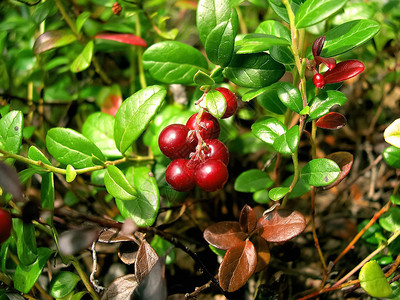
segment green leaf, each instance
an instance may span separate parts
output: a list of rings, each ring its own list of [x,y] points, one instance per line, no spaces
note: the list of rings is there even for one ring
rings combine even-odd
[[[94,46],[93,41],[89,41],[82,51],[75,59],[71,65],[70,70],[75,73],[80,72],[87,69],[90,65],[92,59]]]
[[[394,121],[385,129],[384,134],[384,138],[386,142],[398,148],[400,148],[400,118]]]
[[[334,25],[339,25],[353,20],[368,19],[373,19],[373,17],[375,13],[374,4],[372,3],[366,3],[361,2],[357,3],[353,3],[349,4],[344,7],[343,13],[338,14],[334,17],[332,21]]]
[[[394,146],[390,146],[385,149],[384,150],[382,154],[385,161],[388,165],[394,168],[399,169],[400,169],[400,149]]]
[[[397,205],[400,205],[400,195],[392,195],[390,196],[390,200],[393,204]]]
[[[28,265],[18,264],[14,276],[14,288],[23,293],[28,293],[34,285],[41,274],[44,267],[53,251],[48,248],[42,247],[37,249],[38,257],[33,264]]]
[[[280,200],[282,198],[290,191],[290,188],[286,187],[275,187],[269,191],[269,198],[274,201]]]
[[[379,240],[377,238],[378,235],[383,236],[382,226],[381,228],[377,223],[375,223],[371,226],[363,233],[362,238],[364,241],[370,244],[377,245],[379,244]],[[357,225],[357,231],[360,232],[369,222],[369,220],[365,220],[363,221]]]
[[[97,112],[90,115],[86,120],[82,127],[82,134],[94,143],[101,151],[106,157],[118,158],[122,157],[122,155],[116,147],[114,139],[114,117],[108,114],[101,112]]]
[[[285,133],[287,129],[285,125],[277,119],[273,118],[265,117],[258,120],[251,126],[252,132],[254,135],[260,139],[268,144],[272,145],[277,138]]]
[[[204,46],[208,58],[212,62],[223,67],[227,66],[231,60],[234,48],[234,43],[238,28],[238,17],[235,9],[232,8],[230,1],[222,0],[200,0],[197,7],[196,23],[200,39]]]
[[[195,84],[201,86],[206,85],[213,86],[215,83],[214,79],[212,78],[206,73],[200,70],[194,75],[194,76],[193,80]]]
[[[292,84],[288,82],[279,82],[275,84],[278,96],[282,103],[290,109],[295,112],[300,113],[300,112],[303,108],[303,103],[302,98],[298,89]]]
[[[340,54],[344,53],[363,44],[372,38],[380,29],[380,24],[373,20],[355,20],[343,24],[332,29],[325,33],[325,43],[320,56],[329,57],[336,56]]]
[[[23,120],[23,115],[21,111],[14,110],[8,113],[2,118],[0,120],[0,147],[4,150],[15,154],[18,153],[22,142]]]
[[[321,22],[338,11],[346,4],[347,0],[326,0],[322,1],[318,0],[306,0],[300,7],[295,16],[295,24],[296,28],[302,28],[311,26]]]
[[[278,93],[276,88],[275,90],[275,85],[271,85],[271,86],[266,88],[268,89],[264,91],[259,95],[257,95],[257,100],[260,105],[264,108],[274,113],[282,115],[283,114],[287,111],[287,107],[282,103],[278,96]]]
[[[208,110],[213,116],[217,118],[221,118],[224,114],[226,109],[226,101],[224,96],[219,91],[215,90],[210,90],[206,95],[206,106]]]
[[[164,87],[155,85],[156,86],[150,86],[137,92],[124,101],[120,107],[115,117],[114,134],[115,143],[118,150],[123,154],[143,132],[156,113],[163,101],[166,95],[166,91]]]
[[[118,208],[121,214],[125,218],[130,218],[139,226],[150,226],[154,223],[159,207],[159,201],[160,199],[159,192],[156,181],[151,172],[147,167],[139,167],[134,169],[133,180],[135,188],[139,196],[134,200],[125,201],[119,199],[115,199]],[[127,174],[128,182],[129,180],[129,174]]]
[[[76,36],[72,33],[68,31],[62,30],[54,30],[52,31],[48,31],[40,35],[36,40],[33,46],[33,52],[36,54],[40,54],[44,52],[55,48],[64,46],[70,44],[76,40]]]
[[[287,46],[278,45],[274,45],[270,47],[269,51],[272,58],[278,62],[282,64],[290,66],[295,64],[295,60],[293,55],[289,47]]]
[[[43,1],[37,5],[34,6],[34,9],[32,14],[32,18],[36,24],[39,24],[43,22],[48,16],[52,16],[53,15],[57,12],[57,8],[55,2],[51,1]]]
[[[234,186],[234,190],[241,192],[253,193],[260,190],[265,190],[273,184],[273,182],[266,172],[264,172],[258,169],[252,169],[244,172],[239,175],[235,181]]]
[[[88,11],[84,11],[77,17],[76,22],[76,26],[78,34],[80,32],[82,27],[89,17],[90,17],[91,13]]]
[[[215,246],[209,245],[209,247],[214,253],[222,258],[223,258],[227,250],[224,250],[213,247]]]
[[[30,223],[23,223],[22,219],[13,218],[12,220],[14,229],[16,234],[17,246],[17,251],[18,257],[20,264],[27,266],[35,262],[38,256],[37,249],[34,224]]]
[[[70,164],[77,169],[95,166],[92,161],[92,156],[96,157],[102,161],[106,160],[102,153],[96,145],[88,139],[79,133],[71,129],[57,127],[50,129],[46,137],[46,145],[49,152],[56,160],[66,165]]]
[[[261,33],[253,33],[242,36],[240,40],[236,40],[235,45],[235,52],[238,54],[242,54],[257,53],[269,50],[271,46],[276,45],[286,46],[290,45],[289,41],[283,38],[276,37],[274,36]]]
[[[270,5],[270,6],[277,15],[287,23],[290,24],[288,14],[285,6],[282,2],[281,0],[268,0]],[[290,5],[293,12],[296,16],[296,14],[299,8],[299,4],[292,0]]]
[[[42,152],[35,146],[31,146],[28,151],[28,158],[29,158],[36,161],[40,161],[46,164],[51,165],[50,161],[46,158]],[[32,166],[33,168],[37,168],[41,169],[41,168],[36,166]]]
[[[347,97],[341,92],[337,91],[327,91],[318,94],[315,98],[311,100],[309,105],[310,107],[310,111],[309,116],[311,120],[319,118],[327,114],[331,108],[335,105],[343,105],[347,101]]]
[[[305,182],[312,186],[320,187],[321,186],[325,186],[330,184],[336,180],[340,173],[340,169],[338,165],[334,161],[324,158],[320,158],[318,159],[314,159],[307,163],[303,168],[301,172],[301,179]]]
[[[53,278],[50,283],[50,294],[55,298],[61,298],[67,296],[68,294],[72,292],[76,285],[80,280],[79,276],[71,272],[67,271],[59,271]]]
[[[266,204],[270,202],[268,190],[260,190],[253,193],[253,200],[257,203],[262,204]]]
[[[159,257],[163,256],[166,252],[167,253],[166,258],[166,262],[165,260],[166,265],[170,264],[175,262],[176,258],[176,251],[171,243],[157,235],[155,235],[155,236],[151,242],[151,244],[150,244],[157,253]]]
[[[54,209],[55,196],[54,181],[54,173],[51,172],[49,173],[42,174],[41,193],[41,200],[42,208],[48,210],[53,211]]]
[[[373,260],[366,263],[361,269],[359,275],[359,279],[361,287],[372,297],[389,297],[392,293],[392,289],[387,280],[381,268],[378,263],[374,260]]]
[[[259,24],[255,31],[255,33],[262,33],[268,35],[270,35],[285,39],[289,42],[291,42],[291,34],[289,29],[281,23],[277,21],[273,20],[268,20]]]
[[[299,139],[299,126],[295,125],[288,130],[283,134],[274,139],[273,145],[274,149],[278,152],[282,154],[293,154],[296,150],[298,145]]]
[[[143,55],[143,64],[145,69],[149,71],[152,77],[161,82],[170,84],[174,83],[187,84],[192,84],[194,75],[196,74],[198,70],[206,71],[208,69],[208,65],[207,61],[200,51],[186,44],[175,41],[164,41],[153,45],[146,50]]]
[[[379,218],[379,223],[382,227],[384,229],[390,232],[394,232],[400,230],[400,208],[398,207],[392,207],[385,213]]]
[[[223,73],[229,80],[238,85],[243,87],[260,88],[267,86],[279,80],[285,72],[285,66],[272,59],[270,55],[266,53],[254,53],[256,54],[234,55],[230,64],[225,68]]]
[[[107,190],[109,194],[116,198],[123,200],[133,200],[137,198],[137,193],[135,189],[128,181],[125,176],[119,168],[113,165],[108,165],[104,177],[104,183]]]
[[[73,179],[75,179],[77,175],[75,170],[73,166],[69,164],[68,166],[67,164],[66,171],[66,181],[69,183],[73,181],[75,180]]]

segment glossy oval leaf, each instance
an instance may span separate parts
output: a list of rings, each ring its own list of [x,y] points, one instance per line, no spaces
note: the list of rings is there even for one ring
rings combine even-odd
[[[55,298],[61,298],[66,296],[71,292],[72,292],[76,285],[80,280],[79,276],[71,272],[67,271],[60,271],[53,277],[50,283],[50,294]]]
[[[400,118],[394,121],[385,129],[384,134],[384,138],[386,142],[398,148],[400,148]]]
[[[193,80],[195,84],[200,86],[207,85],[213,86],[215,83],[214,79],[206,73],[200,70],[194,75],[194,76]]]
[[[326,0],[322,1],[318,0],[308,0],[301,4],[295,16],[295,22],[296,28],[303,28],[311,26],[321,22],[338,11],[346,4],[347,0]]]
[[[283,38],[276,37],[274,36],[261,33],[250,33],[252,34],[247,34],[243,36],[235,42],[235,53],[240,54],[246,54],[263,52],[269,50],[271,46],[276,45],[286,46],[290,45],[289,41]]]
[[[227,104],[225,98],[222,93],[216,90],[209,90],[211,91],[207,92],[206,99],[206,105],[208,112],[217,118],[221,118],[224,114],[226,109]]]
[[[89,18],[91,14],[89,11],[84,11],[77,17],[76,22],[76,27],[78,34],[81,31],[82,27],[84,24]]]
[[[30,223],[24,223],[21,219],[13,218],[12,220],[13,226],[14,231],[15,229],[17,244],[17,251],[19,263],[24,266],[28,266],[32,264],[37,260],[38,256],[36,240],[34,224]]]
[[[269,48],[269,52],[272,58],[278,62],[285,65],[287,68],[291,69],[292,65],[296,64],[295,63],[295,60],[293,54],[288,46],[277,45],[273,45]]]
[[[225,250],[230,248],[236,246],[241,243],[247,238],[247,233],[243,232],[239,223],[240,222],[228,221],[219,222],[209,226],[204,230],[203,237],[208,243],[216,248]]]
[[[335,112],[329,112],[329,113],[320,118],[316,121],[316,126],[320,128],[326,129],[335,130],[339,129],[345,126],[347,122],[347,120],[342,114]]]
[[[184,43],[173,41],[164,41],[153,45],[146,50],[143,55],[143,64],[145,69],[149,71],[152,77],[161,82],[170,84],[174,83],[187,84],[192,84],[194,75],[196,74],[198,70],[206,71],[208,68],[208,64],[206,58],[202,55],[200,51]]]
[[[113,165],[108,165],[104,177],[104,183],[108,193],[112,195],[115,198],[122,200],[133,200],[137,198],[137,193],[135,189],[128,181],[125,176],[119,168]]]
[[[278,119],[274,118],[265,117],[258,120],[251,126],[252,132],[254,135],[260,139],[268,144],[272,145],[277,138],[285,133],[287,130],[286,126],[281,122]]]
[[[95,157],[102,161],[105,161],[105,157],[97,146],[91,141],[79,133],[71,129],[63,128],[57,127],[59,128],[53,128],[48,131],[46,138],[46,147],[50,154],[58,161],[66,165],[70,164],[77,169],[95,166],[92,161],[92,157]]]
[[[164,87],[156,85],[154,86],[150,86],[137,92],[124,101],[117,113],[115,117],[114,134],[115,143],[118,150],[123,154],[143,132],[151,120],[157,112],[158,109],[162,103],[166,95],[166,91]]]
[[[274,85],[270,86],[268,89],[259,95],[257,96],[257,100],[260,105],[264,108],[274,113],[282,115],[286,112],[287,108],[280,100],[278,96],[277,91],[274,87]]]
[[[36,54],[40,54],[44,52],[55,48],[64,46],[70,44],[76,40],[76,36],[72,33],[68,31],[60,30],[54,30],[45,32],[38,37],[35,41],[33,48],[33,52]]]
[[[340,173],[340,169],[338,165],[332,160],[325,158],[320,158],[318,159],[314,159],[309,162],[305,165],[301,171],[301,176],[302,180],[312,186],[320,187],[328,185],[334,182],[338,177]]]
[[[128,44],[136,46],[147,47],[147,45],[146,41],[142,39],[142,38],[130,33],[99,33],[93,38],[96,39],[101,39],[110,40],[126,44]]]
[[[234,188],[236,191],[243,192],[252,193],[257,191],[266,189],[271,186],[273,182],[267,173],[262,171],[258,169],[253,169],[242,172],[236,179],[234,184]]]
[[[268,35],[270,35],[285,39],[289,42],[291,41],[291,35],[290,30],[281,23],[277,21],[273,20],[266,20],[259,24],[255,31],[255,33],[262,33]]]
[[[123,156],[116,147],[114,139],[114,117],[108,114],[101,112],[97,112],[88,116],[82,127],[82,134],[96,145],[106,157],[118,158]]]
[[[378,263],[374,260],[373,260],[366,263],[361,269],[359,275],[359,279],[361,287],[372,297],[389,297],[392,293],[392,289],[390,285],[385,277],[385,275],[382,270]]]
[[[320,93],[314,98],[311,101],[309,105],[310,107],[310,111],[309,116],[311,120],[316,119],[321,117],[327,114],[331,108],[335,105],[343,105],[347,101],[347,97],[342,93],[338,91],[334,91],[328,90],[328,91]]]
[[[23,115],[21,111],[14,110],[8,113],[0,119],[0,147],[4,150],[15,154],[18,153],[22,142],[23,130],[23,126],[24,122],[23,119]]]
[[[289,19],[286,7],[285,6],[282,2],[281,0],[268,0],[270,6],[277,15],[283,20],[287,23],[290,24]],[[296,16],[296,14],[299,8],[299,4],[295,1],[291,1],[290,5],[293,12]]]
[[[253,209],[248,205],[245,205],[242,209],[240,214],[239,221],[240,227],[243,232],[247,233],[251,233],[256,227],[257,222],[257,218],[255,213]]]
[[[146,167],[139,167],[134,169],[133,180],[135,188],[138,194],[137,199],[127,201],[116,199],[116,203],[121,215],[125,218],[130,218],[139,226],[151,226],[156,218],[159,207],[160,196],[156,181],[150,170]],[[128,182],[129,178],[127,174]]]
[[[358,47],[366,42],[371,39],[374,35],[378,33],[380,29],[379,23],[373,20],[356,20],[345,23],[334,28],[325,33],[325,43],[320,56],[329,57],[336,56],[351,50],[354,48]]]
[[[283,75],[285,71],[285,66],[277,62],[267,53],[256,53],[254,54],[250,54],[234,55],[229,65],[224,69],[223,73],[229,80],[238,85],[243,87],[258,88],[265,87],[279,80]]]
[[[400,169],[400,149],[394,146],[389,146],[384,150],[382,154],[385,161],[388,165],[394,168],[399,169]]]
[[[399,230],[400,230],[400,208],[398,207],[391,207],[390,209],[379,218],[379,223],[383,229],[384,229],[390,232],[395,232]]]
[[[275,85],[275,86],[279,98],[283,104],[293,111],[299,113],[303,108],[303,103],[302,98],[298,89],[292,84],[288,82],[280,82]]]
[[[290,188],[288,187],[275,187],[269,191],[269,198],[274,201],[277,201],[283,198],[290,190]]]
[[[257,229],[262,238],[264,238],[268,242],[284,242],[289,240],[300,234],[305,229],[306,225],[306,221],[303,215],[296,211],[291,210],[287,209],[279,209],[268,213],[259,219],[257,225]]]
[[[80,72],[87,69],[90,66],[93,55],[93,51],[94,47],[93,41],[89,41],[80,54],[75,58],[70,67],[70,70],[75,73]]]
[[[282,154],[286,154],[287,155],[292,154],[296,151],[299,141],[300,134],[299,133],[299,126],[295,125],[288,130],[283,134],[279,136],[274,140],[273,145],[274,149],[278,152]]]
[[[337,179],[331,184],[323,187],[326,190],[331,188],[337,185],[347,176],[351,169],[353,164],[353,160],[354,158],[352,154],[348,152],[340,151],[341,152],[336,152],[329,154],[326,158],[331,160],[335,162],[339,167],[340,169],[340,173]]]
[[[257,261],[257,254],[254,245],[249,241],[244,241],[234,247],[228,249],[220,266],[218,276],[219,274],[219,282],[222,289],[226,291],[231,292],[235,291],[242,287],[248,280],[254,272],[256,267]]]

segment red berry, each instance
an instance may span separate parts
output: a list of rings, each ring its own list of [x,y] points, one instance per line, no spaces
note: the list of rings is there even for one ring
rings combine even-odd
[[[223,188],[223,187],[227,181],[228,177],[228,171],[226,165],[222,161],[218,160],[206,160],[206,161],[197,166],[194,174],[194,178],[197,185],[202,189],[209,192],[212,192]]]
[[[7,240],[9,237],[11,232],[12,224],[12,220],[11,216],[8,211],[4,210],[5,209],[0,209],[0,244]]]
[[[209,140],[205,140],[205,142],[207,146],[203,149],[203,153],[205,154],[205,158],[206,160],[210,159],[223,161],[222,162],[226,165],[227,165],[229,161],[229,151],[227,147],[226,147],[224,143],[216,139],[213,139]]]
[[[165,173],[166,180],[169,185],[175,190],[180,192],[187,191],[195,187],[194,174],[194,166],[191,166],[188,159],[176,159],[171,162],[168,166]]]
[[[313,76],[313,80],[312,78],[314,84],[317,88],[321,88],[320,89],[324,87],[325,83],[325,81],[323,75],[319,73],[317,73]]]
[[[203,140],[208,139],[217,139],[220,133],[220,126],[217,119],[209,113],[207,112],[203,112],[200,118],[199,123],[199,130],[200,134],[203,139]],[[192,115],[187,122],[186,125],[190,130],[195,130],[196,121],[197,113],[193,115]]]
[[[189,128],[184,125],[178,124],[171,124],[164,128],[160,134],[158,139],[159,147],[163,154],[171,159],[184,158],[188,157],[191,152],[195,151],[197,143],[196,139],[188,140]]]
[[[214,89],[218,91],[224,96],[227,105],[226,108],[224,115],[221,117],[222,119],[231,117],[236,112],[237,108],[237,100],[236,95],[226,88],[221,87],[219,88]]]

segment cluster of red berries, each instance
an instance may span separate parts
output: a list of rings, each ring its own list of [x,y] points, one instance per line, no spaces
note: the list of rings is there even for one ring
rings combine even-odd
[[[315,63],[313,81],[314,85],[318,88],[323,88],[326,84],[337,83],[351,78],[357,75],[363,71],[365,67],[363,63],[357,60],[351,60],[343,61],[337,64],[335,59],[322,57],[320,56],[323,46],[325,42],[325,36],[321,36],[315,40],[312,47],[312,51],[314,58]],[[318,68],[321,63],[325,65],[329,69],[323,74],[318,73]]]
[[[12,220],[11,216],[8,211],[5,210],[0,208],[0,244],[1,244],[8,239],[11,233],[12,224]]]
[[[218,140],[220,132],[220,126],[218,121],[214,116],[204,110],[203,112],[192,115],[185,125],[179,124],[172,124],[164,128],[158,139],[159,147],[163,154],[173,161],[168,165],[165,174],[167,183],[175,190],[180,191],[187,191],[193,188],[197,185],[203,190],[211,192],[221,189],[227,181],[228,177],[227,165],[229,160],[229,152],[225,144]],[[223,94],[227,104],[225,112],[222,118],[227,118],[231,116],[236,112],[237,106],[237,100],[235,94],[225,88],[217,88],[216,90]]]

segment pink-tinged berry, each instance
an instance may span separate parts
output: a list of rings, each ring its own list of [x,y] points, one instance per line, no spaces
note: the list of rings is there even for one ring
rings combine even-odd
[[[325,83],[325,81],[323,75],[319,73],[318,73],[314,75],[312,80],[313,80],[314,85],[318,88],[320,88],[320,89],[324,87]]]
[[[189,160],[187,159],[174,159],[168,166],[165,173],[165,177],[167,182],[174,190],[182,192],[187,191],[195,187],[194,172],[194,167],[190,165]]]
[[[0,209],[0,244],[6,241],[9,237],[11,233],[12,225],[12,220],[11,216],[9,212],[3,209]]]
[[[234,115],[237,109],[237,99],[236,95],[226,88],[221,87],[219,88],[214,89],[218,91],[224,96],[224,97],[226,101],[226,109],[224,115],[221,117],[222,119],[232,117],[230,116]]]
[[[218,160],[207,160],[196,167],[194,176],[196,184],[204,191],[213,192],[217,190],[222,189],[227,181],[228,177],[228,171],[226,165],[222,161]]]
[[[203,112],[200,118],[199,123],[199,133],[203,140],[208,139],[217,139],[220,133],[220,126],[218,120],[208,112]],[[186,125],[190,130],[195,130],[197,113],[191,116],[187,122]]]
[[[226,147],[224,143],[216,139],[212,139],[210,140],[206,140],[204,141],[206,145],[203,149],[204,156],[205,160],[213,159],[214,160],[218,160],[222,161],[225,165],[227,165],[229,161],[229,151],[227,147]]]
[[[190,129],[184,125],[180,124],[171,124],[164,128],[162,132],[160,133],[158,141],[161,152],[166,156],[172,160],[179,158],[187,158],[191,152],[195,151],[197,143],[196,139],[190,139],[189,136]]]

